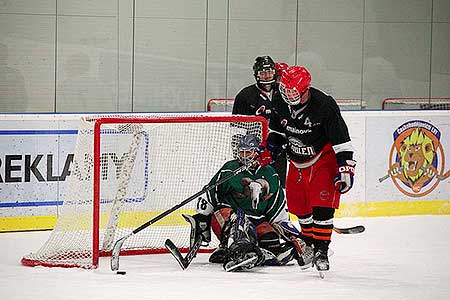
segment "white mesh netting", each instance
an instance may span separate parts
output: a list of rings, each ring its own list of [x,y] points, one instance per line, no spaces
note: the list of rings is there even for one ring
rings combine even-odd
[[[142,224],[201,190],[225,162],[233,158],[233,143],[237,137],[250,132],[262,137],[264,131],[268,129],[263,118],[236,116],[208,116],[158,117],[154,116],[145,118],[127,117],[134,123],[108,124],[107,120],[100,129],[99,177],[99,218],[94,217],[94,120],[81,119],[71,172],[57,223],[47,242],[37,251],[23,257],[22,264],[32,266],[38,265],[49,266],[93,268],[97,265],[96,257],[107,254],[118,239]],[[164,242],[168,237],[180,248],[188,248],[190,228],[188,223],[181,217],[181,213],[194,214],[195,200],[142,231],[126,240],[122,248],[122,254],[158,253],[164,249]],[[214,247],[217,241],[213,241],[210,247]]]

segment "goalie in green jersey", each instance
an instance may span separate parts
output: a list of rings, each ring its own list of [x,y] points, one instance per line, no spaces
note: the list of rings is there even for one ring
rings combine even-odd
[[[302,249],[305,245],[299,237],[300,233],[290,222],[283,190],[280,186],[280,179],[274,168],[268,164],[261,162],[259,149],[260,141],[254,134],[248,134],[241,137],[237,144],[237,158],[226,162],[211,180],[209,184],[212,185],[242,166],[247,165],[247,169],[221,184],[206,194],[207,199],[200,198],[197,203],[197,214],[193,216],[196,235],[200,236],[204,242],[210,242],[210,228],[220,241],[220,245],[210,256],[209,261],[213,263],[222,263],[226,271],[249,269],[259,265],[283,265],[295,258],[301,267],[303,259]]]

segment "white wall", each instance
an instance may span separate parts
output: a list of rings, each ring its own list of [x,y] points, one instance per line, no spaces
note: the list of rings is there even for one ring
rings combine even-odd
[[[448,0],[317,0],[313,1],[299,0],[152,0],[95,0],[2,0],[0,4],[0,112],[87,112],[91,111],[130,112],[204,111],[208,98],[233,98],[241,88],[254,82],[251,69],[256,55],[271,55],[275,60],[308,66],[312,74],[313,84],[337,98],[363,99],[368,108],[379,109],[385,97],[450,97],[450,20]]]

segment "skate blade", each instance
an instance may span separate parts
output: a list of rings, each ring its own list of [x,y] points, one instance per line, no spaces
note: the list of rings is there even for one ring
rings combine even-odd
[[[256,262],[256,261],[258,257],[256,256],[254,256],[239,263],[231,266],[230,267],[226,267],[225,270],[226,272],[230,272],[237,269],[238,268],[245,265],[249,263]]]
[[[313,267],[313,266],[312,262],[301,266],[299,264],[300,269],[302,270],[306,270],[312,267]]]
[[[321,270],[317,269],[318,272],[321,279],[324,279],[325,278],[325,274],[330,270]]]
[[[325,277],[324,271],[319,271],[319,275],[321,279],[324,279]]]

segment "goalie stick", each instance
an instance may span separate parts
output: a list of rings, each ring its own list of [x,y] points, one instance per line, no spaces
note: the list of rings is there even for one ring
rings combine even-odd
[[[178,249],[173,242],[169,239],[166,240],[165,245],[166,249],[171,253],[178,262],[183,270],[187,268],[190,264],[193,259],[196,255],[202,243],[202,237],[196,234],[196,229],[195,231],[196,224],[194,219],[190,216],[182,214],[183,218],[191,225],[191,232],[190,239],[191,243],[190,248],[188,252],[184,258]]]
[[[248,167],[247,165],[243,165],[231,173],[215,183],[211,185],[207,185],[200,191],[167,210],[141,225],[126,235],[116,241],[112,250],[111,259],[111,270],[116,272],[119,268],[119,261],[120,251],[124,243],[127,239],[148,227],[183,206],[197,198],[203,194],[215,188],[221,184],[227,181],[236,175],[247,169]]]
[[[193,259],[196,255],[200,247],[202,242],[201,237],[197,237],[197,238],[184,258],[179,250],[170,239],[166,239],[165,246],[169,252],[173,255],[180,265],[180,266],[184,271],[189,266]],[[365,231],[365,227],[361,225],[345,228],[340,228],[334,227],[333,230],[340,234],[356,234],[361,233]],[[293,236],[289,239],[285,236],[286,240],[291,240],[301,255],[303,251],[297,241],[293,239]]]
[[[179,250],[175,245],[169,238],[165,242],[165,246],[167,250],[171,253],[178,262],[183,270],[185,270],[190,264],[193,259],[196,255],[201,245],[202,240],[199,236],[195,241],[191,248],[189,250],[185,257],[183,257]]]

